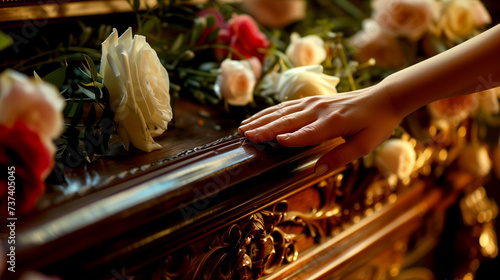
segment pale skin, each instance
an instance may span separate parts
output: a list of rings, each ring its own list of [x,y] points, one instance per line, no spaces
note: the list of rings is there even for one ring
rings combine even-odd
[[[463,43],[440,54],[393,74],[374,86],[354,91],[337,94],[315,96],[284,102],[261,111],[242,122],[238,131],[254,142],[262,142],[276,139],[282,145],[292,147],[315,145],[330,139],[341,137],[345,142],[325,154],[316,162],[315,173],[321,176],[371,152],[391,136],[395,128],[404,117],[426,104],[440,99],[473,93],[500,86],[500,24],[496,26]]]

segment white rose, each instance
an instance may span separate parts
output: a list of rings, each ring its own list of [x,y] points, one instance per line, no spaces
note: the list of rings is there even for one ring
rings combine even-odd
[[[221,72],[217,78],[214,88],[215,92],[222,98],[223,98],[230,104],[236,106],[243,106],[253,101],[253,93],[256,82],[256,73],[255,73],[251,62],[247,60],[237,60],[225,59],[221,64]]]
[[[388,67],[396,69],[402,67],[405,62],[404,56],[396,37],[386,31],[374,20],[371,19],[363,21],[363,29],[350,38],[349,42],[355,49],[355,59],[360,62],[363,63],[371,59],[375,59],[376,65],[383,67]]]
[[[274,87],[276,91],[276,100],[283,101],[302,98],[307,96],[322,95],[337,93],[336,86],[339,82],[339,77],[331,76],[322,73],[323,71],[323,67],[319,65],[314,65],[312,66],[305,66],[292,68],[282,73],[279,77],[279,79],[273,79],[278,82]]]
[[[50,153],[55,153],[55,146],[52,141],[59,136],[63,129],[63,117],[62,112],[65,102],[59,95],[57,88],[52,85],[41,80],[31,79],[21,73],[11,70],[6,70],[0,76],[0,123],[11,128],[17,120],[21,120],[31,129],[38,134],[41,140],[46,146]]]
[[[481,1],[475,0],[448,0],[443,2],[443,10],[442,15],[438,22],[434,32],[439,36],[443,34],[452,41],[459,42],[472,36],[477,28],[485,25],[491,23],[491,18]]]
[[[407,141],[400,139],[390,139],[385,142],[375,154],[374,164],[381,173],[388,177],[395,175],[401,179],[405,179],[409,178],[414,168],[416,160],[416,153],[413,146]]]
[[[477,144],[471,144],[464,147],[458,159],[458,166],[462,169],[467,171],[479,177],[483,177],[487,175],[490,171],[492,167],[492,162],[489,156],[486,146]]]
[[[411,40],[415,41],[421,38],[424,33],[429,30],[438,14],[438,6],[435,0],[375,0],[372,2],[373,12],[373,17],[381,26],[395,35],[409,38]]]
[[[294,66],[304,66],[321,64],[326,58],[326,51],[324,46],[324,42],[319,36],[315,35],[309,35],[304,37],[300,37],[299,33],[293,32],[290,37],[290,43],[286,50],[286,54],[290,59]]]
[[[115,28],[111,34],[102,44],[101,73],[103,77],[103,82],[110,94],[110,102],[116,110],[114,120],[118,123],[117,132],[123,141],[124,147],[128,150],[130,144],[143,151],[149,152],[162,147],[152,139],[162,134],[167,128],[168,123],[172,118],[172,110],[170,105],[169,84],[168,73],[161,63],[156,53],[146,41],[144,36],[137,35],[132,38],[132,31],[130,27],[119,37]]]

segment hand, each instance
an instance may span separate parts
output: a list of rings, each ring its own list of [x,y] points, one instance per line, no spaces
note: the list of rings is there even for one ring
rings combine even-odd
[[[317,161],[315,169],[316,174],[320,175],[338,168],[371,152],[384,141],[390,137],[398,123],[405,116],[400,116],[384,87],[379,85],[355,91],[343,93],[308,97],[297,100],[284,102],[266,109],[243,121],[238,131],[250,140],[256,142],[262,142],[275,139],[284,146],[295,147],[319,144],[326,140],[341,137],[346,141],[324,155]]]

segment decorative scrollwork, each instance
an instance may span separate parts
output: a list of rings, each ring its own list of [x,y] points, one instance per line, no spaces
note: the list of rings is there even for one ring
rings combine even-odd
[[[342,184],[343,174],[340,173],[325,179],[314,185],[314,187],[319,193],[319,197],[320,201],[318,206],[313,208],[308,212],[291,211],[280,226],[285,227],[289,227],[292,225],[301,226],[305,228],[304,232],[308,235],[312,237],[318,242],[331,234],[342,222],[343,210],[340,204],[336,203],[336,197],[343,194],[339,188]]]
[[[275,272],[284,265],[298,260],[299,249],[306,248],[314,243],[320,243],[340,232],[351,223],[359,221],[363,217],[369,215],[367,210],[375,211],[379,210],[382,204],[391,201],[395,196],[396,187],[390,188],[382,178],[376,178],[378,183],[374,185],[374,174],[365,168],[357,161],[341,172],[324,178],[320,178],[302,187],[304,192],[288,197],[286,201],[279,202],[270,208],[252,214],[236,223],[230,224],[223,232],[212,239],[195,244],[192,251],[186,255],[174,257],[170,256],[163,268],[164,279],[171,280],[189,279],[196,280],[223,279],[257,279]],[[303,207],[304,204],[311,205],[309,209]]]
[[[189,256],[184,256],[182,265],[168,265],[169,261],[174,264],[174,258],[170,256],[167,260],[163,274],[165,279],[255,279],[273,272],[284,263],[291,262],[297,259],[298,251],[293,236],[285,232],[276,226],[284,220],[288,209],[286,200],[274,206],[271,210],[264,210],[253,214],[239,223],[231,224],[222,235],[215,238],[208,247],[206,252],[199,254],[198,259],[189,260]],[[183,270],[184,275],[179,274],[179,267],[185,267],[191,265],[191,271]]]

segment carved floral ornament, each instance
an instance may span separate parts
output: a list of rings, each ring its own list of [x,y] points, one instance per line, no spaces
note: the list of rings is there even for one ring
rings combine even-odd
[[[310,239],[314,243],[320,243],[339,232],[341,228],[353,220],[358,221],[364,209],[358,202],[350,206],[350,210],[341,206],[344,200],[349,202],[354,197],[362,200],[365,196],[364,191],[367,186],[363,186],[362,190],[353,195],[354,185],[360,164],[358,160],[345,174],[338,173],[326,178],[318,179],[304,187],[316,193],[317,199],[309,211],[297,211],[289,208],[289,202],[285,200],[277,203],[268,210],[263,210],[250,215],[239,222],[228,225],[221,235],[215,236],[210,244],[201,250],[196,250],[197,244],[168,256],[163,267],[163,279],[257,279],[275,272],[281,267],[298,259],[299,251],[298,243],[305,238]]]
[[[321,243],[382,209],[385,205],[395,203],[404,192],[413,188],[413,184],[420,180],[420,176],[429,176],[429,170],[434,170],[439,177],[439,170],[449,165],[458,155],[454,152],[453,147],[464,140],[463,127],[459,127],[456,131],[440,131],[432,133],[433,137],[441,137],[447,140],[434,147],[416,147],[416,162],[411,176],[406,180],[400,179],[395,182],[391,178],[364,166],[361,160],[355,161],[336,173],[320,178],[316,178],[302,186],[302,190],[314,191],[316,195],[315,201],[308,210],[297,210],[292,207],[294,196],[287,197],[270,208],[254,213],[239,221],[231,224],[204,247],[200,250],[192,249],[184,250],[181,257],[175,254],[168,257],[162,269],[162,279],[257,279],[273,273],[282,267],[297,260],[303,239],[306,238],[316,244]],[[497,255],[496,234],[488,226],[484,228],[480,245],[485,255]],[[498,210],[495,204],[487,209],[475,210],[477,203],[469,203],[467,208],[462,209],[464,216],[481,217],[485,215],[491,219],[495,217]],[[483,189],[480,197],[486,197]],[[407,140],[415,144],[414,138]],[[180,261],[182,266],[176,266]]]
[[[275,205],[271,211],[265,210],[252,214],[241,222],[230,225],[221,236],[217,236],[203,253],[198,256],[183,258],[186,262],[181,266],[185,269],[181,271],[168,264],[169,258],[164,269],[164,279],[255,279],[273,272],[283,264],[295,261],[298,255],[297,248],[292,235],[286,233],[277,226],[285,220],[288,204],[284,201]]]

